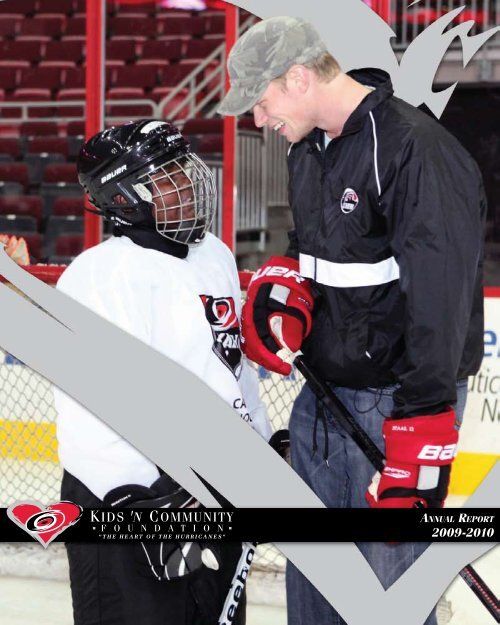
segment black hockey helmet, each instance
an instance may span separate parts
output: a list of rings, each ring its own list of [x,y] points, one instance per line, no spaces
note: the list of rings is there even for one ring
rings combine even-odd
[[[203,161],[195,154],[191,152],[189,144],[176,127],[165,121],[145,119],[110,128],[100,132],[86,142],[81,149],[77,162],[79,180],[100,215],[120,226],[137,226],[154,228],[167,239],[192,245],[200,242],[211,226],[216,207],[216,189],[213,175]]]

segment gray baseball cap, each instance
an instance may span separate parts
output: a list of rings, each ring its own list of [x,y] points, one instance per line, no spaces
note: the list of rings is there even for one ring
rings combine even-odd
[[[316,29],[309,23],[300,18],[284,16],[267,19],[255,24],[235,43],[228,57],[228,71],[231,84],[231,88],[221,102],[217,110],[218,114],[234,116],[239,115],[251,109],[263,95],[271,81],[284,74],[292,65],[307,63],[318,57],[327,50]]]

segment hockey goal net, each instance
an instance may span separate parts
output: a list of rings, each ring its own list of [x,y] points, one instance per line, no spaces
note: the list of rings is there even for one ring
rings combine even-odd
[[[58,460],[55,427],[56,414],[53,399],[51,382],[0,348],[0,507],[7,507],[16,501],[31,499],[47,504],[60,498],[59,492],[62,474],[62,470]],[[259,378],[262,398],[267,407],[274,430],[286,427],[292,403],[302,385],[295,371],[287,378],[259,369]],[[277,550],[269,545],[260,545],[253,569],[260,572],[281,574],[284,569],[285,560]],[[26,270],[53,287],[65,267],[36,265]],[[12,546],[9,553],[11,562],[9,570],[0,551],[0,573],[35,575],[35,571],[25,562],[21,568],[14,558],[16,549]],[[240,276],[243,297],[251,272],[242,272]],[[16,550],[30,549],[30,559],[36,567],[32,552],[38,545],[20,546]],[[54,569],[54,578],[62,576]],[[10,548],[3,545],[3,550]]]

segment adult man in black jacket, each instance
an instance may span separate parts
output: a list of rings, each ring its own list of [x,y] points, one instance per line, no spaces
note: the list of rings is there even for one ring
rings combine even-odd
[[[327,380],[350,411],[385,453],[387,461],[383,474],[374,476],[371,465],[322,410],[306,384],[296,401],[290,421],[291,455],[293,466],[329,507],[441,507],[445,501],[466,395],[466,377],[478,371],[482,355],[482,258],[485,200],[481,177],[474,161],[461,145],[431,117],[393,96],[389,75],[371,68],[343,74],[312,25],[296,18],[278,17],[256,24],[235,44],[228,61],[231,89],[218,110],[225,115],[238,115],[252,108],[256,126],[267,127],[285,136],[292,145],[289,150],[290,200],[295,227],[286,257],[273,257],[252,280],[242,319],[246,355],[272,370],[287,374],[290,370],[290,353],[302,349],[305,359]],[[293,566],[287,572],[289,624],[344,623]],[[385,587],[390,586],[422,552],[426,545],[365,543],[358,545]],[[310,451],[319,445],[324,448],[324,459]],[[425,624],[436,624],[432,613]]]

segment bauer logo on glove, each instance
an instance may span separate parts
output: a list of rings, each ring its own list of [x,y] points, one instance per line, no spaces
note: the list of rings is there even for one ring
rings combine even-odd
[[[366,499],[370,506],[376,508],[385,507],[422,507],[439,508],[443,506],[447,495],[452,463],[457,451],[458,432],[455,426],[455,412],[451,409],[435,415],[411,417],[397,420],[387,419],[382,427],[386,446],[386,464],[382,473],[376,473],[366,493]]]
[[[299,274],[299,262],[289,257],[273,257],[257,271],[250,283],[245,304],[242,313],[242,334],[244,338],[241,346],[247,357],[271,371],[287,375],[291,373],[293,359],[300,349],[304,338],[308,336],[311,330],[314,301],[309,282]]]

